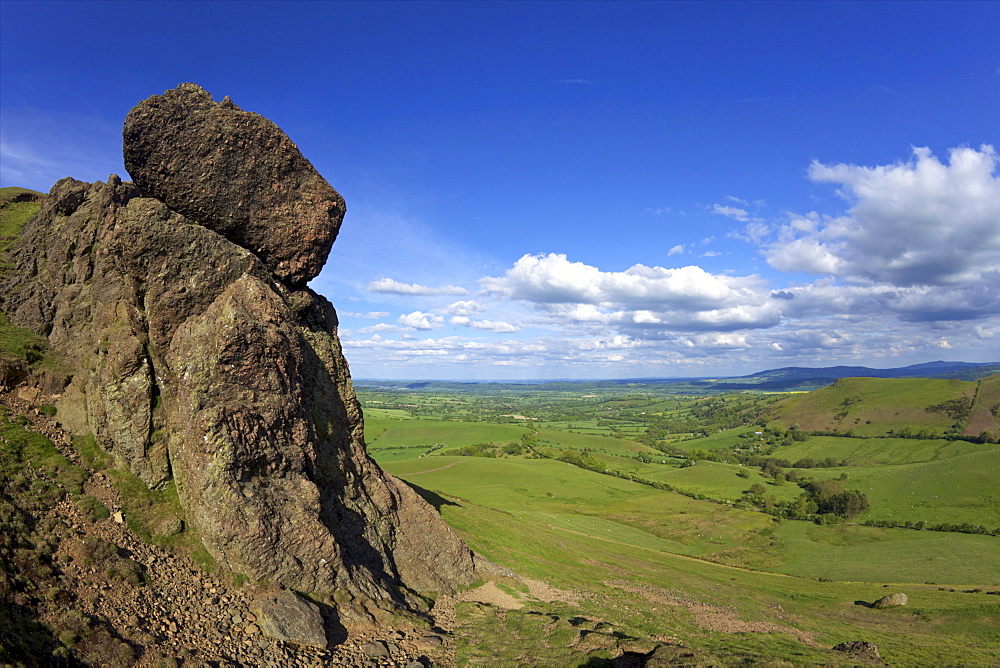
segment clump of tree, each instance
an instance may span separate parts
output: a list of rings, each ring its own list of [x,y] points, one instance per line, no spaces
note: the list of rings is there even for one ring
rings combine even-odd
[[[571,450],[563,450],[556,459],[584,469],[600,473],[604,473],[607,467],[605,463],[584,452],[579,452]]]
[[[945,523],[931,524],[924,521],[915,522],[911,521],[900,521],[880,519],[878,520],[867,520],[863,524],[867,526],[890,528],[903,528],[907,529],[966,533],[971,534],[1000,536],[1000,527],[990,529],[982,525],[966,523],[959,524]]]
[[[789,519],[812,520],[822,524],[852,519],[868,510],[870,506],[866,496],[862,491],[845,489],[843,480],[795,480],[804,491],[793,500],[783,502],[775,500],[763,483],[756,483],[744,492],[744,502],[765,512]],[[773,484],[784,484],[785,475],[778,473]]]

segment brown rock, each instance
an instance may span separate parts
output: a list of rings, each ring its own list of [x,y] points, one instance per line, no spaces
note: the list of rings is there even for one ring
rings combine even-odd
[[[193,221],[158,199],[139,197],[134,187],[112,175],[106,183],[87,184],[67,178],[57,183],[10,252],[15,269],[0,287],[0,305],[13,322],[46,337],[70,379],[57,403],[59,419],[72,433],[92,433],[113,458],[153,488],[176,479],[186,525],[196,530],[214,559],[227,570],[323,596],[336,606],[339,623],[349,628],[399,623],[399,617],[425,612],[417,591],[451,592],[474,579],[472,553],[412,489],[379,469],[365,452],[362,417],[337,336],[337,315],[329,301],[307,289],[293,290],[277,279],[260,255]],[[308,179],[300,202],[287,190],[282,201],[307,210],[313,197]],[[197,92],[186,88],[173,97],[200,99]],[[233,111],[206,99],[197,104]]]
[[[324,629],[322,617],[318,606],[300,597],[293,592],[285,590],[273,590],[255,599],[253,605],[259,616],[260,622],[259,627],[266,636],[279,640],[326,650],[328,643]]]
[[[843,652],[855,658],[866,661],[877,661],[881,659],[877,646],[872,643],[864,641],[849,641],[837,645],[832,648],[836,651]]]
[[[908,602],[908,598],[906,594],[902,593],[896,593],[880,598],[872,604],[873,608],[881,609],[890,607],[905,606]]]
[[[346,210],[342,197],[320,176],[291,140],[273,123],[259,115],[242,110],[227,99],[216,104],[209,93],[194,84],[184,84],[141,102],[127,116],[123,135],[125,165],[142,195],[160,200],[172,210],[215,231],[259,256],[271,272],[290,285],[299,286],[317,275],[326,260]]]

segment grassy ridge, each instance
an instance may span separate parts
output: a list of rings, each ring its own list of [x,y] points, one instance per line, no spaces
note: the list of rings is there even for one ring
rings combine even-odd
[[[928,428],[943,433],[958,421],[958,417],[949,413],[945,406],[964,403],[971,404],[976,394],[977,382],[930,379],[901,379],[843,378],[824,388],[809,393],[793,395],[774,405],[772,412],[773,420],[786,427],[798,423],[802,429],[824,431],[845,431],[852,429],[859,435],[884,435],[908,428]]]

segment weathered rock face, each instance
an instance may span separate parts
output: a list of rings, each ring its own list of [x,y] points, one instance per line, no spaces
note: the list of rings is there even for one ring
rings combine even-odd
[[[271,234],[265,248],[245,240],[248,229],[277,231],[294,227],[299,219],[272,218],[263,228],[214,212],[226,224],[213,230],[205,217],[194,220],[164,199],[140,195],[184,196],[173,170],[161,177],[146,161],[146,185],[141,190],[113,175],[106,184],[59,180],[11,252],[17,270],[0,292],[3,309],[15,323],[43,335],[65,361],[65,370],[52,373],[62,390],[58,405],[60,420],[77,433],[94,433],[100,445],[152,487],[175,481],[185,512],[185,525],[195,528],[216,560],[231,571],[329,598],[345,627],[376,624],[388,613],[420,610],[418,591],[449,591],[474,579],[472,555],[434,510],[406,485],[381,471],[365,453],[362,417],[336,333],[337,315],[327,299],[297,284],[321,265],[330,245],[318,244],[308,256],[296,235]],[[252,192],[280,193],[285,211],[314,215],[316,180],[280,182],[255,172]],[[194,200],[212,202],[216,212],[236,194],[212,195],[211,188],[229,188],[224,176],[195,177],[200,167],[194,162],[179,170],[194,189]],[[242,149],[223,132],[202,158],[235,165]],[[161,100],[198,98],[205,114],[236,113],[188,86],[165,94]],[[159,134],[192,146],[183,122],[167,115]],[[134,110],[125,136],[145,145]],[[306,192],[297,200],[292,185],[303,183]],[[319,217],[329,221],[329,209],[321,203]],[[204,143],[202,128],[190,130]]]
[[[257,114],[241,110],[227,98],[221,103],[214,102],[210,94],[194,84],[184,84],[159,96],[153,96],[136,106],[127,116],[124,129],[124,161],[142,196],[159,199],[174,211],[213,230],[255,253],[277,277],[295,287],[315,277],[325,262],[346,210],[343,199],[316,171],[284,133],[275,124]]]

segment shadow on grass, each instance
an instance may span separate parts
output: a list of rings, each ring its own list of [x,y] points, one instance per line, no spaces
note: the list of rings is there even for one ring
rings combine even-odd
[[[854,603],[855,605],[869,608],[873,608],[874,607],[873,603],[871,603],[861,600],[856,600]]]
[[[411,482],[404,480],[404,482],[426,501],[432,505],[436,510],[440,511],[443,506],[449,506],[462,507],[457,503],[446,499],[435,492],[421,487]]]

